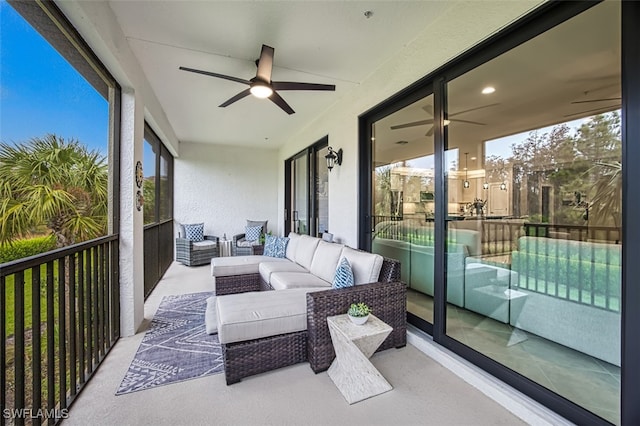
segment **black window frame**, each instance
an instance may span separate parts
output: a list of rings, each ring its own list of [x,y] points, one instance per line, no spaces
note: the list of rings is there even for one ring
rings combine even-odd
[[[145,224],[146,227],[174,220],[174,208],[173,204],[174,194],[174,157],[154,131],[149,124],[145,121],[144,132],[144,139],[152,148],[155,155],[154,162],[154,174],[155,184],[154,188],[155,192],[154,201],[154,220]],[[168,163],[167,172],[168,177],[167,181],[168,185],[169,213],[169,218],[161,219],[161,210],[160,206],[161,198],[161,158],[166,158]],[[149,167],[149,165],[144,166]]]
[[[8,4],[18,12],[77,72],[108,102],[109,114],[109,144],[108,149],[109,179],[108,188],[111,202],[109,208],[110,217],[107,235],[117,235],[120,231],[120,149],[121,139],[120,135],[121,119],[121,86],[64,14],[53,1],[6,0]]]

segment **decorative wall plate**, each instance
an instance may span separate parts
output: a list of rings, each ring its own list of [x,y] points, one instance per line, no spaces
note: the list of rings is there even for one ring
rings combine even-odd
[[[135,174],[136,184],[138,188],[141,188],[143,183],[144,176],[143,175],[143,167],[141,161],[138,161],[136,164]]]
[[[142,191],[138,190],[136,194],[136,207],[139,212],[142,208],[144,204],[144,197],[142,193]]]

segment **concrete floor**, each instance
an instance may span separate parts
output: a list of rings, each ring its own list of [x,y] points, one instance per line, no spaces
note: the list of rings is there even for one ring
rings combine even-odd
[[[145,322],[140,332],[133,336],[121,338],[108,355],[90,382],[74,402],[64,425],[162,425],[166,424],[267,425],[328,425],[349,423],[356,425],[482,425],[557,424],[561,420],[522,397],[513,401],[509,396],[517,395],[502,384],[477,378],[483,376],[416,333],[410,333],[408,347],[384,351],[373,356],[372,362],[394,387],[392,391],[349,406],[326,373],[314,374],[306,362],[248,378],[231,386],[226,386],[223,373],[119,396],[114,395],[142,339],[145,330],[163,296],[212,290],[212,283],[208,266],[190,268],[174,263],[145,304]],[[499,403],[484,394],[493,396]]]

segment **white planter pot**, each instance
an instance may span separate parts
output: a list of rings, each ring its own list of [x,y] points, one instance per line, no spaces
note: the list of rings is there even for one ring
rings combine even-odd
[[[356,317],[349,315],[348,315],[350,319],[354,324],[358,325],[362,325],[366,323],[369,317],[369,315],[368,315],[361,317]]]

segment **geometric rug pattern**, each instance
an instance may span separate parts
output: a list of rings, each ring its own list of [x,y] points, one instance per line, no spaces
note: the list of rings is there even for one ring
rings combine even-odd
[[[223,372],[223,361],[221,348],[217,335],[206,334],[204,317],[206,309],[206,299],[211,296],[211,292],[198,293],[169,296],[164,297],[143,339],[131,364],[116,393],[119,395]]]

